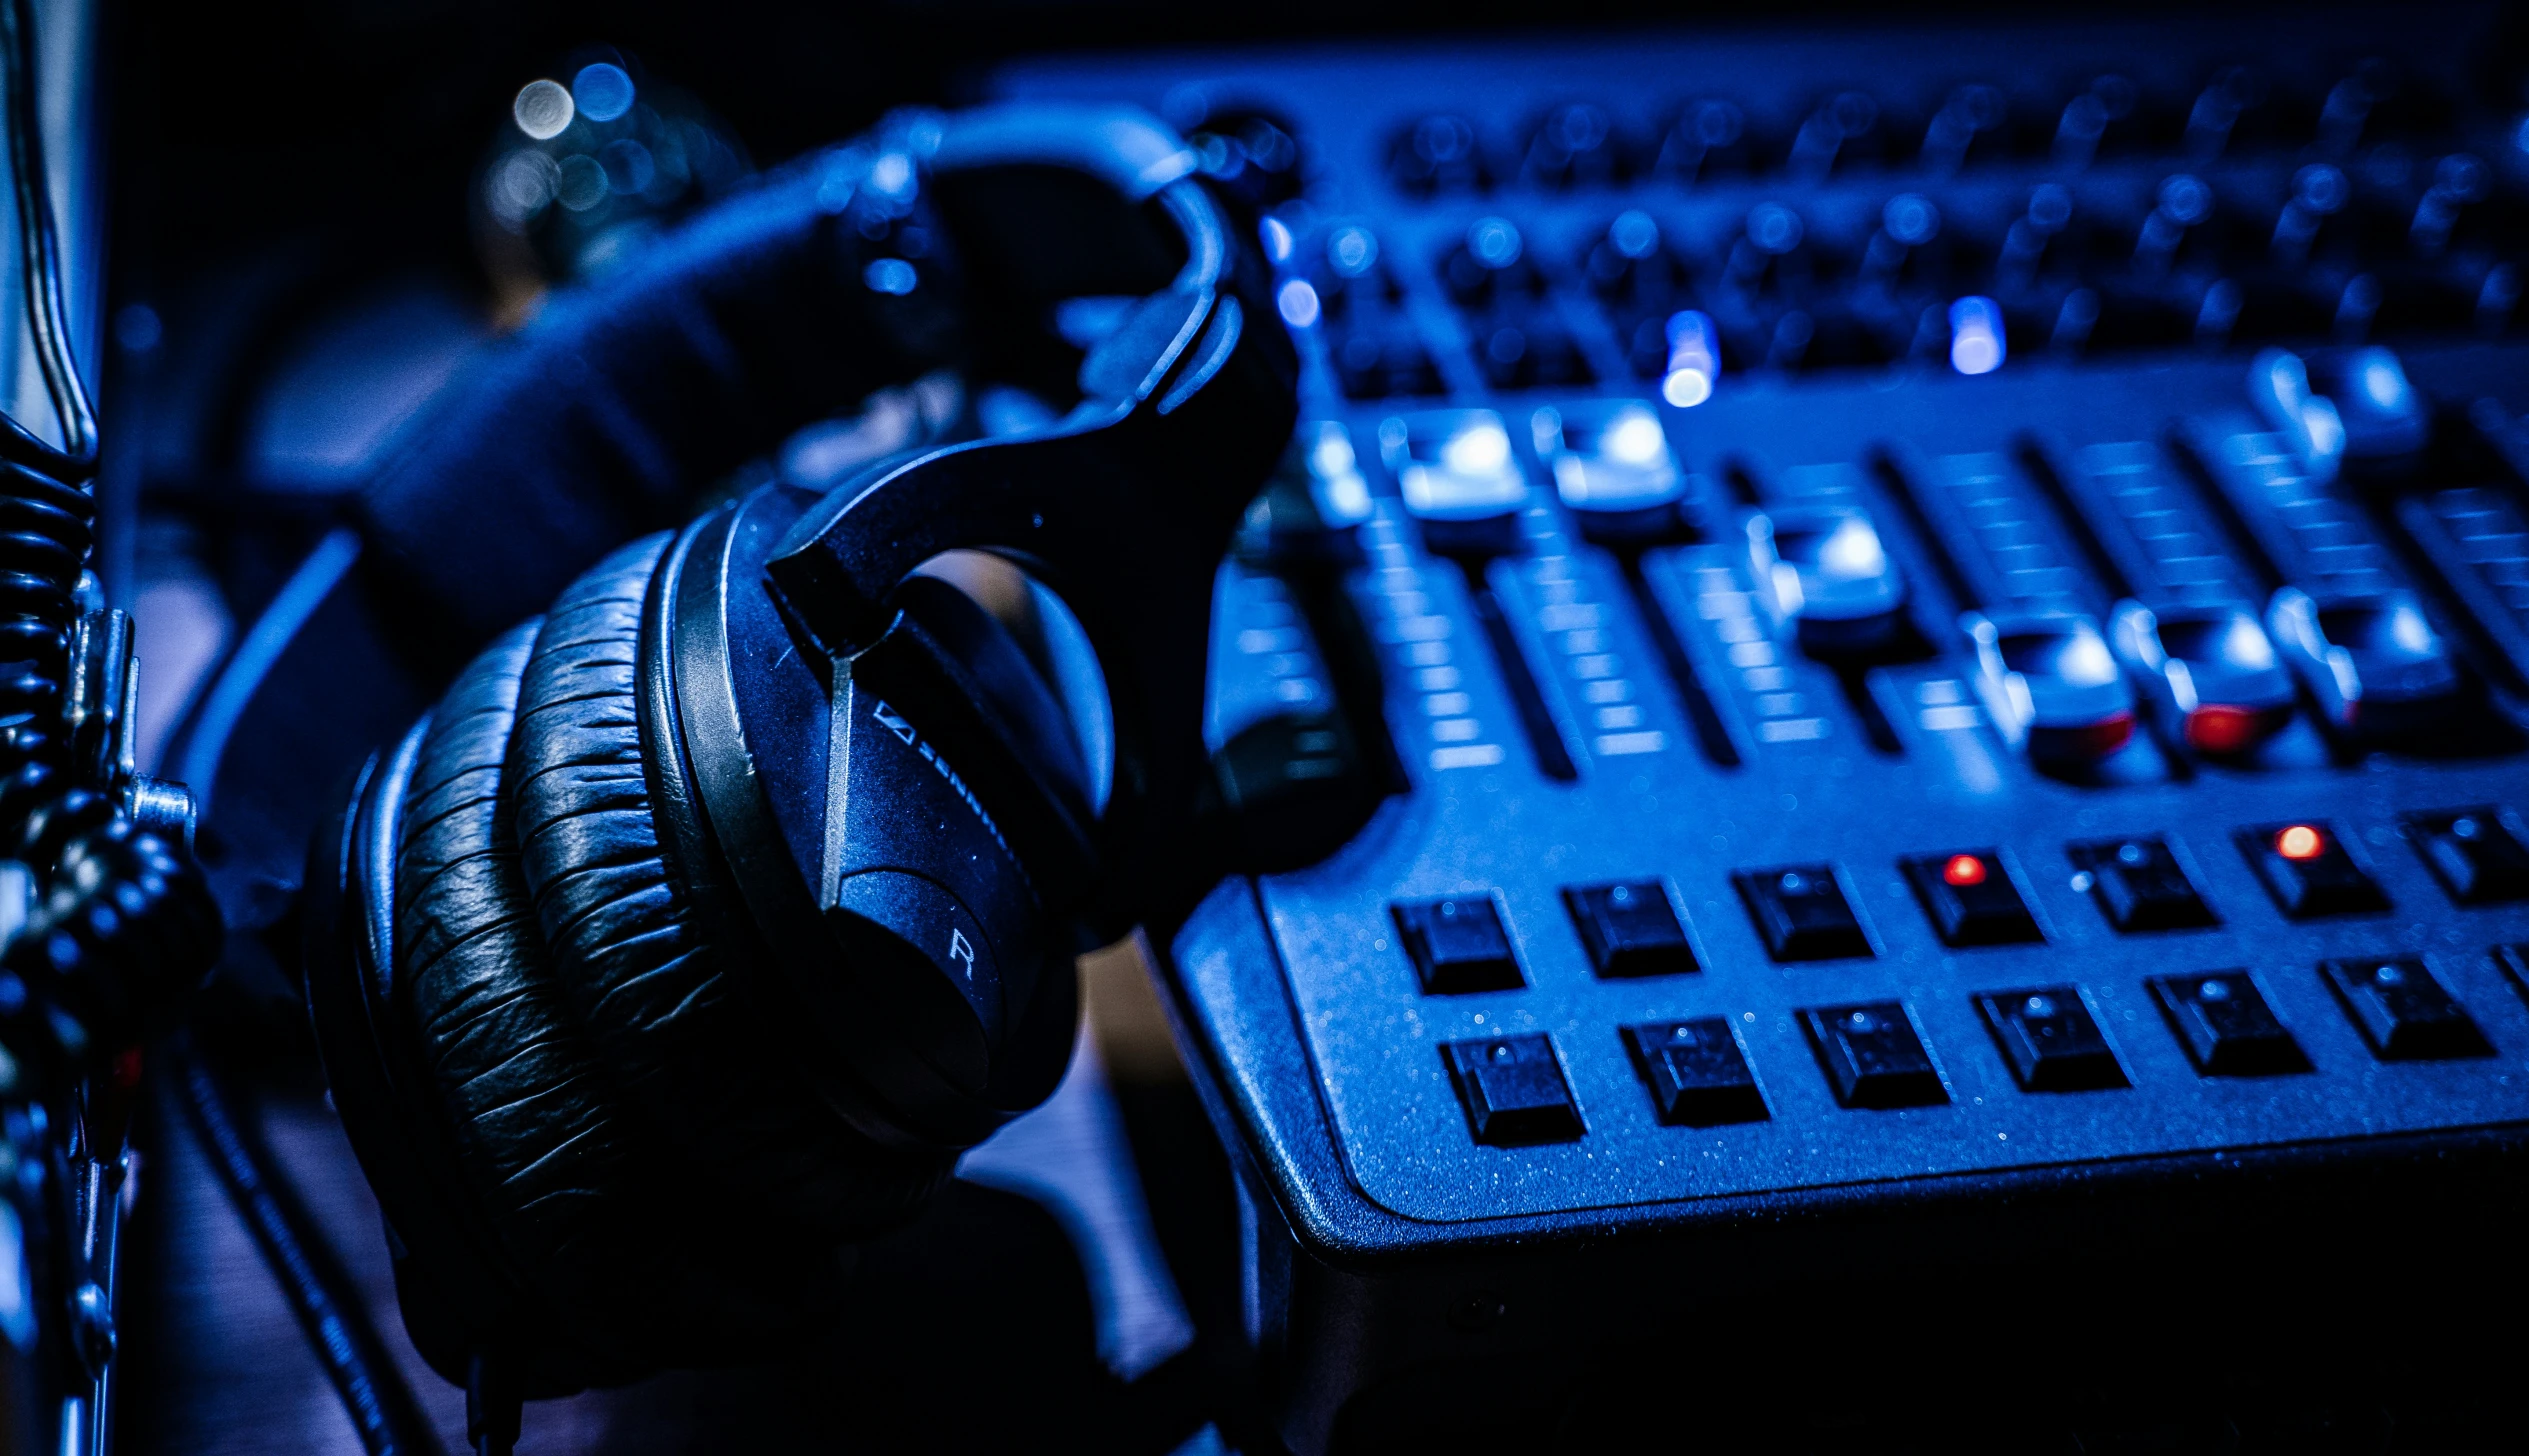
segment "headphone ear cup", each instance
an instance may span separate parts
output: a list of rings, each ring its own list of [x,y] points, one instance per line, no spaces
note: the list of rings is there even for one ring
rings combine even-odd
[[[451,1309],[443,1316],[473,1348],[535,1346],[535,1370],[561,1390],[640,1373],[647,1315],[622,1299],[621,1237],[609,1237],[607,1198],[629,1182],[635,1132],[614,1116],[602,1076],[560,1004],[499,812],[501,778],[518,688],[538,623],[532,621],[504,635],[462,671],[434,713],[411,776],[395,856],[395,1030],[423,1071],[424,1119],[443,1131],[463,1185],[441,1195],[464,1199],[483,1226],[506,1283],[547,1296],[535,1302],[559,1313],[532,1340],[513,1311]]]
[[[827,1248],[899,1222],[952,1171],[955,1154],[943,1150],[882,1148],[848,1126],[782,1064],[789,1043],[748,1000],[733,963],[745,950],[713,943],[692,886],[664,856],[648,775],[675,769],[644,761],[639,654],[669,648],[641,641],[644,603],[669,541],[664,534],[625,547],[580,578],[553,605],[524,674],[506,778],[520,865],[555,972],[628,1102],[664,1134],[681,1163],[680,1177],[718,1204],[743,1210],[755,1269],[775,1267],[760,1245],[785,1235]],[[805,1311],[828,1295],[787,1267],[758,1286],[788,1295]]]
[[[310,846],[306,942],[303,959],[306,999],[331,1098],[381,1207],[393,1258],[399,1305],[416,1349],[445,1378],[463,1380],[470,1330],[509,1319],[517,1291],[491,1255],[489,1236],[470,1206],[451,1196],[457,1179],[454,1149],[441,1131],[436,1100],[415,1091],[424,1080],[398,1031],[384,946],[392,919],[393,825],[427,720],[391,750],[372,756]]]
[[[501,639],[462,673],[432,717],[410,771],[395,868],[396,1037],[418,1071],[421,1120],[436,1129],[455,1175],[438,1196],[460,1200],[511,1300],[439,1306],[440,1346],[493,1355],[531,1397],[632,1379],[659,1365],[707,1365],[834,1309],[840,1267],[832,1249],[778,1249],[785,1279],[766,1281],[764,1243],[749,1243],[728,1202],[700,1184],[640,1109],[626,1104],[543,943],[511,833],[507,762],[520,690],[541,622],[530,622]]]

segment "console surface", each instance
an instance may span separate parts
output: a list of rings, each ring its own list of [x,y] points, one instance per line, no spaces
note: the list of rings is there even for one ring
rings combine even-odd
[[[1548,1249],[1630,1238],[1673,1251],[1808,1210],[1855,1227],[1936,1201],[2120,1183],[2152,1210],[2216,1210],[2222,1167],[2385,1163],[2512,1142],[2529,1115],[2529,522],[2529,318],[2529,153],[2516,44],[2491,10],[2156,23],[1612,37],[1037,63],[999,76],[1004,94],[1137,99],[1193,133],[1214,176],[1254,200],[1306,366],[1303,437],[1216,594],[1211,738],[1263,870],[1218,892],[1174,942],[1179,993],[1218,1104],[1303,1260],[1374,1282],[1428,1267],[1476,1278]],[[1308,1300],[1262,1259],[1260,1329]],[[1410,1359],[1466,1354],[1437,1335]]]

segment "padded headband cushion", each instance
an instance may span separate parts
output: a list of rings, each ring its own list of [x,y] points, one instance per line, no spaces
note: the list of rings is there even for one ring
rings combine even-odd
[[[695,498],[805,425],[888,387],[946,366],[1060,395],[1080,357],[1053,327],[1053,305],[1071,296],[1144,294],[1166,287],[1184,260],[1184,241],[1152,193],[1192,163],[1172,136],[1136,112],[1035,106],[954,117],[920,188],[891,194],[871,184],[874,157],[938,123],[890,123],[868,140],[801,159],[646,245],[618,271],[553,295],[537,319],[472,362],[411,429],[360,501],[365,577],[404,603],[397,628],[423,660],[453,661],[547,602],[562,584],[619,542],[681,522]],[[919,284],[904,294],[871,286],[869,264],[888,258],[913,261]]]
[[[701,931],[695,895],[665,861],[646,779],[637,702],[639,633],[644,597],[668,540],[654,536],[617,552],[564,591],[540,630],[525,675],[506,769],[520,865],[555,973],[629,1104],[667,1136],[684,1178],[730,1208],[744,1209],[761,1239],[783,1230],[830,1243],[864,1236],[904,1218],[950,1172],[955,1155],[937,1150],[883,1150],[852,1130],[785,1064],[791,1045],[745,997],[721,947]]]
[[[473,362],[411,431],[359,505],[368,552],[362,571],[406,600],[401,619],[424,655],[458,656],[533,611],[606,550],[642,532],[676,525],[695,494],[821,415],[954,360],[959,299],[925,199],[899,219],[869,201],[855,209],[847,149],[811,159],[714,208],[644,248],[630,264],[590,286],[557,292],[538,319]],[[868,262],[901,251],[922,252],[922,285],[900,296],[864,284]],[[909,229],[925,230],[918,245],[897,246]]]

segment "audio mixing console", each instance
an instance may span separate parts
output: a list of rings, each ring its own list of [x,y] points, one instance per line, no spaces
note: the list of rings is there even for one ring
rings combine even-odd
[[[1606,1344],[1713,1351],[1763,1290],[1803,1369],[1945,1328],[1940,1289],[2051,1289],[1984,1336],[2110,1329],[2108,1285],[2129,1282],[2237,1334],[2288,1317],[2296,1282],[2398,1298],[2427,1244],[2455,1260],[2519,1187],[2514,1150],[2529,1122],[2529,683],[2529,91],[2492,11],[1768,38],[1755,33],[1048,63],[1000,75],[1005,95],[1136,98],[1195,134],[1208,169],[1255,204],[1305,362],[1306,426],[1217,588],[1210,733],[1257,874],[1221,888],[1173,940],[1178,1011],[1218,1119],[1249,1165],[1251,1324],[1295,1447],[1373,1443],[1422,1370],[1497,1371],[1504,1415],[1528,1389],[1566,1413]],[[1844,1308],[1815,1291],[1846,1277],[1920,1301],[1916,1317]],[[2066,1316],[2066,1249],[2095,1307]]]

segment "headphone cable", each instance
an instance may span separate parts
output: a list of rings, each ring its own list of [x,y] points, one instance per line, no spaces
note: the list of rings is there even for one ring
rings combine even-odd
[[[409,1385],[402,1379],[353,1285],[269,1149],[240,1122],[218,1080],[196,1049],[179,1041],[173,1061],[183,1104],[211,1162],[336,1392],[368,1456],[437,1456],[441,1450]]]
[[[74,354],[36,97],[32,0],[0,0],[0,70],[26,323],[61,440],[57,447],[0,410],[0,780],[0,859],[13,862],[13,933],[0,943],[1,1088],[11,1106],[61,1113],[29,1122],[61,1177],[111,1192],[119,1183],[128,1099],[139,1044],[208,973],[223,939],[218,912],[189,853],[193,813],[189,795],[136,774],[129,731],[137,677],[127,616],[104,609],[93,573],[98,423]],[[34,1216],[47,1248],[37,1265],[39,1323],[61,1372],[64,1450],[101,1451],[108,1438],[114,1261],[89,1255],[114,1246],[121,1199],[90,1193],[79,1218]]]
[[[36,105],[31,49],[35,30],[31,0],[7,0],[5,38],[9,159],[20,239],[20,280],[37,362],[64,441],[58,450],[46,446],[14,418],[0,441],[0,452],[67,483],[84,486],[97,461],[98,429],[93,405],[72,351],[63,282],[64,271]]]

